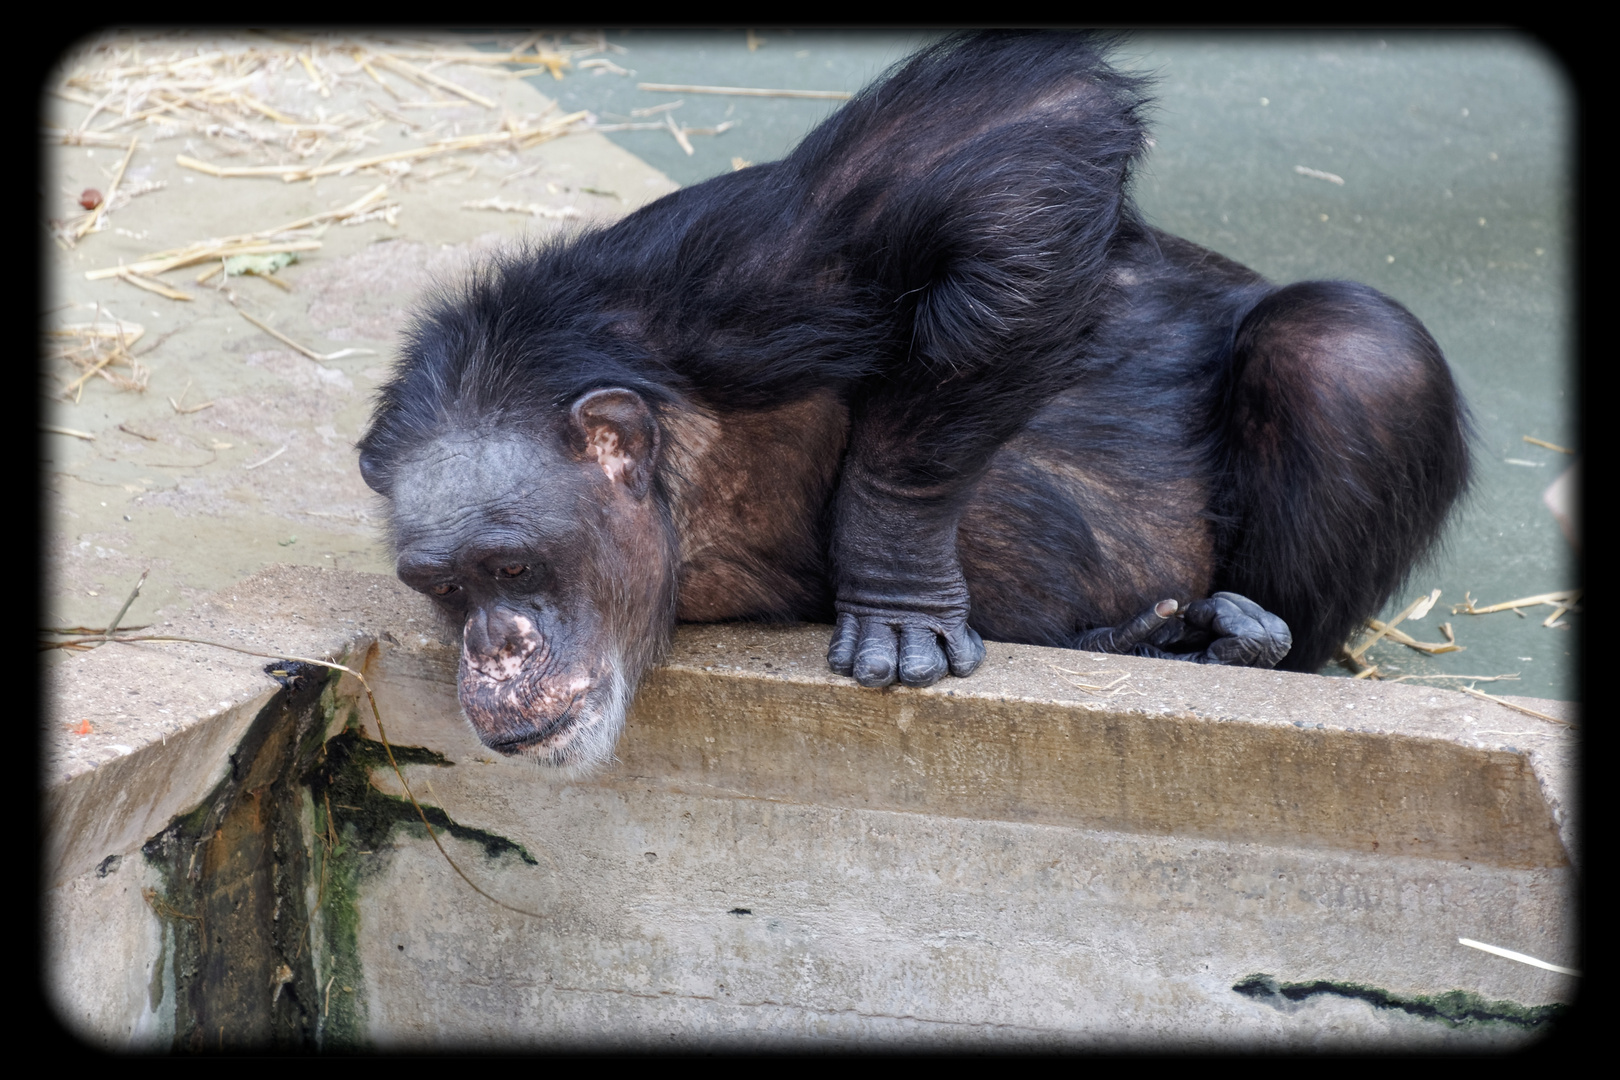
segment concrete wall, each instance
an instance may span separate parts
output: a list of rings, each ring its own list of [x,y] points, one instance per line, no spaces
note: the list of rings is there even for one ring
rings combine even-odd
[[[824,628],[684,627],[668,664],[643,686],[613,770],[575,781],[485,751],[456,713],[453,650],[418,597],[375,576],[279,567],[174,618],[164,631],[364,666],[405,779],[433,818],[446,854],[502,907],[471,890],[430,841],[384,756],[356,679],[280,664],[282,689],[260,670],[270,661],[189,645],[108,646],[55,665],[46,768],[47,977],[57,1012],[86,1038],[110,1046],[945,1046],[1511,1046],[1556,1029],[1545,1006],[1574,1000],[1579,981],[1458,945],[1466,936],[1576,967],[1572,730],[1450,691],[995,645],[981,673],[924,690],[867,691],[826,672]],[[1535,705],[1573,720],[1566,704]]]

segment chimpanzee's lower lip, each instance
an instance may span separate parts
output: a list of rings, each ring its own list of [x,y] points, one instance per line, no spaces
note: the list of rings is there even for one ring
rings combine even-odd
[[[485,745],[497,752],[507,756],[518,756],[543,741],[539,736],[525,739],[511,739],[493,743],[486,741]]]
[[[577,696],[560,715],[544,724],[539,730],[528,735],[507,737],[492,742],[486,739],[482,740],[491,749],[508,756],[516,756],[540,747],[545,743],[555,738],[571,725]]]
[[[514,756],[532,751],[543,746],[547,742],[555,737],[564,725],[553,722],[542,731],[526,736],[505,738],[495,742],[485,741],[485,745],[491,749],[508,756]]]

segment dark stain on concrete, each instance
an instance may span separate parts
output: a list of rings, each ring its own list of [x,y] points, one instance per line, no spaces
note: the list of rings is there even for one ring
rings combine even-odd
[[[306,933],[309,921],[305,893],[309,870],[301,823],[300,759],[310,755],[309,735],[321,735],[319,702],[325,679],[304,678],[287,681],[255,719],[231,758],[229,772],[206,800],[142,846],[144,855],[164,873],[165,895],[148,898],[173,931],[175,979],[175,1050],[186,1051],[315,1049],[320,998]]]
[[[360,850],[377,851],[389,845],[395,828],[403,827],[426,840],[422,817],[408,799],[382,792],[370,782],[374,771],[392,772],[384,744],[351,729],[326,741],[323,760],[307,777],[315,804],[324,807],[329,799],[333,820],[345,843],[355,842]],[[439,807],[422,804],[422,812],[437,831],[479,845],[490,859],[512,854],[531,866],[539,863],[523,846],[493,832],[456,823]],[[423,764],[445,766],[455,764],[442,755],[426,748],[393,744],[393,757],[400,767]]]
[[[392,770],[384,744],[366,736],[354,701],[337,696],[340,673],[316,665],[277,662],[265,669],[282,687],[255,719],[230,759],[228,774],[201,804],[145,843],[143,853],[162,873],[165,889],[147,900],[171,931],[175,982],[175,1049],[180,1051],[361,1049],[367,1012],[359,956],[358,895],[364,879],[388,850],[399,827],[424,840],[427,833],[415,805],[373,786],[373,773]],[[477,844],[491,860],[511,855],[533,866],[538,862],[524,847],[502,836],[455,822],[439,807],[422,805],[422,813],[439,833]],[[443,755],[422,747],[393,745],[398,765],[454,765]],[[317,973],[311,897],[316,897],[321,971]],[[325,739],[340,711],[348,714],[340,734]]]
[[[1318,995],[1329,995],[1365,1001],[1376,1009],[1401,1011],[1416,1017],[1458,1027],[1476,1023],[1504,1023],[1531,1029],[1541,1028],[1563,1017],[1570,1007],[1560,1002],[1532,1007],[1509,1001],[1488,1001],[1479,995],[1461,990],[1454,990],[1431,996],[1417,995],[1406,997],[1381,989],[1352,983],[1322,980],[1284,983],[1265,973],[1246,976],[1231,988],[1239,994],[1285,1009]]]

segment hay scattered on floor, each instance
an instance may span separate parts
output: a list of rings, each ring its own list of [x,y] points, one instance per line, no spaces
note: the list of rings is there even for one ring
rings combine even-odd
[[[643,82],[637,84],[637,89],[652,92],[685,93],[726,96],[771,97],[825,100],[848,100],[855,96],[851,92],[843,91],[713,86],[685,84],[672,84]]]
[[[577,208],[571,206],[559,207],[550,207],[539,204],[510,202],[496,197],[482,200],[463,202],[462,208],[469,209],[528,214],[532,216],[550,219],[568,219],[579,218],[583,216]]]
[[[1470,686],[1458,688],[1464,693],[1477,698],[1497,704],[1514,711],[1560,726],[1574,728],[1576,724],[1539,711],[1478,690]]]
[[[1396,626],[1408,618],[1421,619],[1428,613],[1440,596],[1441,590],[1433,589],[1430,593],[1416,599],[1386,624],[1374,619],[1369,619],[1366,624],[1375,632],[1360,644],[1347,650],[1350,659],[1358,662],[1363,654],[1375,643],[1386,636],[1410,647],[1430,653],[1460,651],[1462,647],[1451,644],[1431,644],[1418,642],[1401,632],[1394,630]],[[1364,677],[1368,672],[1358,671],[1357,677]]]
[[[1515,672],[1489,676],[1466,675],[1456,674],[1409,674],[1392,678],[1386,681],[1395,682],[1402,682],[1416,680],[1436,680],[1476,682],[1515,681],[1520,680],[1520,673]]]
[[[45,129],[46,138],[68,145],[119,147],[133,153],[138,133],[143,144],[181,137],[188,141],[182,164],[221,177],[276,175],[291,181],[344,173],[465,149],[524,148],[590,124],[584,112],[547,121],[503,115],[499,101],[466,85],[454,72],[458,68],[509,79],[542,70],[557,79],[589,55],[619,50],[594,33],[549,38],[535,34],[498,38],[492,51],[405,37],[243,32],[235,35],[181,34],[118,35],[90,44],[69,61],[54,97],[87,107],[77,125]],[[486,129],[468,131],[458,119],[449,138],[437,133],[450,119],[424,127],[395,109],[470,109],[485,119],[466,122]],[[110,189],[103,204],[57,228],[65,244],[99,227],[121,204]],[[381,141],[374,131],[395,121],[429,144],[409,151],[368,155],[365,150]],[[360,107],[329,112],[326,105],[340,87],[362,91]]]
[[[1368,627],[1395,642],[1418,651],[1433,655],[1464,651],[1466,647],[1457,644],[1453,641],[1435,643],[1418,641],[1402,631],[1394,628],[1393,624],[1387,625],[1375,619],[1369,619],[1367,623]]]
[[[1465,593],[1464,603],[1453,606],[1453,614],[1483,615],[1510,610],[1524,618],[1522,607],[1548,606],[1554,609],[1541,624],[1550,629],[1569,625],[1559,621],[1565,613],[1578,613],[1582,610],[1578,605],[1583,589],[1569,589],[1528,596],[1481,607],[1472,602],[1471,594]]]
[[[1070,686],[1094,695],[1108,697],[1115,697],[1121,694],[1129,694],[1137,696],[1145,696],[1142,691],[1124,685],[1130,677],[1128,672],[1118,669],[1105,670],[1090,672],[1079,672],[1053,665],[1048,665]],[[1081,681],[1084,680],[1100,680],[1109,676],[1115,677],[1106,681]]]
[[[1522,438],[1524,442],[1568,455],[1574,455],[1575,451],[1553,443],[1534,437],[1525,434]]]
[[[123,390],[144,391],[151,372],[132,355],[131,348],[146,331],[142,325],[118,319],[97,307],[97,317],[94,321],[63,324],[45,331],[44,353],[47,361],[64,361],[79,373],[64,385],[62,396],[77,401],[81,399],[85,384],[92,378],[100,378]]]
[[[224,261],[231,257],[249,255],[274,255],[316,250],[323,246],[318,238],[330,224],[391,206],[397,210],[397,204],[386,203],[387,185],[380,185],[353,202],[278,226],[254,232],[197,241],[182,247],[153,253],[133,263],[87,271],[85,275],[89,281],[135,274],[150,276],[203,262]]]
[[[1339,175],[1297,164],[1292,170],[1297,174],[1311,178],[1324,180],[1343,187],[1346,181]]]

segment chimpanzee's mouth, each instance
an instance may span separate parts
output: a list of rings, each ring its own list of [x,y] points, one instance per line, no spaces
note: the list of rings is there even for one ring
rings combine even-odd
[[[493,691],[480,681],[462,677],[460,691],[463,716],[482,745],[507,757],[526,756],[541,764],[584,773],[613,761],[614,744],[622,731],[630,689],[621,671],[611,669],[595,679],[575,672],[563,686],[560,678],[526,680],[516,687],[510,682]],[[544,690],[547,681],[553,692]]]
[[[537,745],[542,740],[538,738],[516,738],[497,741],[483,740],[488,748],[509,757],[524,754]]]
[[[562,713],[547,722],[537,731],[527,734],[506,736],[493,739],[479,732],[480,740],[489,748],[506,756],[515,756],[543,751],[555,751],[559,747],[547,747],[546,744],[561,735],[567,735],[573,721],[575,708],[581,695],[575,694]]]

